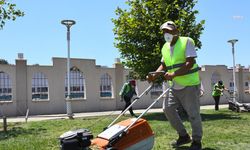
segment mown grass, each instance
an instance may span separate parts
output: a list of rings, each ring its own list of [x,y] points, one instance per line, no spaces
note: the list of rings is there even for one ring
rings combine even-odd
[[[82,128],[86,128],[90,129],[94,136],[95,136],[101,132],[105,126],[109,125],[116,116],[107,116],[103,117],[93,117],[74,119],[75,120],[64,119],[44,121],[21,123],[8,123],[8,132],[4,133],[2,130],[2,123],[0,129],[0,150],[59,150],[59,142],[58,137],[63,133],[67,131]],[[202,141],[204,150],[246,150],[250,149],[250,113],[236,113],[223,108],[222,110],[216,112],[213,110],[202,110],[201,114],[203,122],[203,132],[204,136]],[[144,116],[147,120],[155,133],[155,141],[154,150],[165,150],[172,149],[169,143],[177,137],[176,133],[170,126],[163,113],[151,113]],[[184,117],[184,123],[190,133],[191,132],[189,123]],[[189,145],[185,145],[178,149],[182,150],[187,149]],[[121,120],[128,118],[127,116],[121,118]]]

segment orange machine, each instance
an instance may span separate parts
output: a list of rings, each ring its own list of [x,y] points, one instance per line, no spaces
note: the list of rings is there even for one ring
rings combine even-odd
[[[96,138],[92,140],[91,149],[95,149],[104,150],[110,147],[112,147],[112,149],[127,150],[150,150],[153,148],[154,142],[154,134],[151,128],[146,120],[142,119],[140,119],[136,121],[136,118],[131,118],[126,120],[125,120],[118,123],[112,126],[98,135],[97,138]],[[133,124],[126,132],[124,132],[129,125],[130,125]]]
[[[94,150],[152,150],[154,143],[154,134],[151,128],[146,120],[141,118],[145,114],[151,109],[153,105],[159,101],[169,90],[171,87],[167,89],[157,98],[153,102],[147,109],[143,111],[139,117],[135,118],[131,118],[114,124],[127,110],[145,94],[146,94],[152,89],[153,85],[152,83],[140,96],[136,97],[130,105],[101,133],[94,139],[92,140],[93,136],[91,132],[87,129],[78,130],[74,131],[69,131],[65,133],[60,136],[60,144],[61,150],[85,150],[89,149]],[[156,72],[153,72],[149,74],[155,74]],[[160,73],[164,74],[164,72],[158,72],[156,73]]]

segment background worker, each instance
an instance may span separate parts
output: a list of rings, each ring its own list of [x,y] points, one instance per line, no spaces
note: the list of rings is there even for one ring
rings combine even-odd
[[[219,80],[221,81],[219,81],[215,84],[213,88],[212,95],[214,99],[215,103],[215,110],[219,110],[219,106],[220,96],[224,95],[223,94],[223,91],[226,90],[228,91],[227,87],[226,89],[223,83],[223,81]]]
[[[122,113],[131,103],[131,99],[134,95],[138,95],[137,94],[135,90],[136,83],[135,80],[131,80],[128,82],[124,83],[124,84],[119,94],[121,97],[121,99],[125,101],[125,106],[123,110],[122,109]],[[129,111],[131,115],[132,116],[136,117],[136,116],[133,111],[132,106],[131,108],[130,106]]]
[[[250,93],[250,89],[246,89],[248,90],[245,90],[245,93],[249,94]]]
[[[183,37],[179,36],[179,32],[175,24],[171,21],[166,21],[160,28],[163,32],[166,43],[164,45],[162,49],[162,59],[161,64],[155,72],[164,71],[168,70],[164,76],[166,80],[174,80],[174,87],[170,89],[168,95],[164,101],[163,106],[163,110],[172,127],[178,132],[179,138],[171,144],[174,147],[178,147],[184,144],[192,142],[189,150],[201,150],[202,146],[201,142],[202,138],[202,126],[200,112],[200,105],[199,101],[200,93],[200,80],[198,72],[199,68],[195,60],[197,56],[195,48],[194,42],[191,38],[187,37]],[[182,121],[177,111],[178,104],[181,104],[188,115],[192,130],[192,141],[184,126]],[[158,74],[153,75],[148,75],[147,78],[149,82],[153,81],[157,78]]]

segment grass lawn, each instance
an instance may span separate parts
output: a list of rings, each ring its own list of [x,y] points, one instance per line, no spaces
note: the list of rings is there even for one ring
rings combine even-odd
[[[81,118],[72,120],[66,119],[43,121],[23,123],[9,123],[8,132],[4,133],[2,130],[2,123],[0,129],[0,150],[59,150],[59,142],[58,137],[63,133],[67,131],[82,128],[88,128],[93,133],[94,137],[101,132],[104,127],[108,125],[116,116],[107,116],[105,117],[97,117]],[[204,136],[202,141],[204,150],[250,150],[250,113],[236,113],[223,108],[222,110],[216,112],[213,110],[202,110],[203,130]],[[169,143],[177,137],[176,133],[170,126],[163,113],[151,113],[144,116],[144,117],[149,123],[155,133],[155,141],[154,150],[165,150],[172,149]],[[184,119],[184,122],[189,132],[191,131],[189,122]],[[180,150],[186,149],[189,145],[184,145]],[[120,119],[123,119],[129,118],[125,116]]]

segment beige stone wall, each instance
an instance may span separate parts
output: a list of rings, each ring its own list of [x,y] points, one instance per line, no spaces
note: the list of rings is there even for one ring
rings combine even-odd
[[[243,102],[247,102],[250,103],[250,74],[249,69],[245,69],[243,72],[243,83],[244,81],[243,86],[244,94],[243,98]],[[248,85],[248,87],[245,85],[247,81]]]
[[[201,101],[201,105],[215,104],[214,103],[214,101],[212,95],[211,96],[213,88],[212,83],[212,79],[213,75],[217,74],[219,78],[218,79],[222,80],[224,83],[225,87],[229,87],[229,81],[232,77],[232,73],[228,71],[227,67],[223,65],[213,66],[205,65],[207,66],[203,66],[201,72],[200,70],[200,75],[201,79],[205,92],[204,97],[203,95],[200,99]],[[227,101],[226,96],[222,96],[220,100],[221,103],[227,103]],[[217,80],[215,79],[215,81],[219,81]],[[227,93],[226,93],[224,94],[229,94]]]
[[[30,115],[39,114],[51,114],[66,113],[65,88],[65,79],[67,67],[67,58],[53,58],[53,65],[49,66],[29,65],[26,64],[26,60],[21,59],[16,61],[16,65],[0,65],[0,71],[2,71],[9,74],[12,81],[12,102],[0,102],[0,106],[1,114],[4,114],[8,116],[25,115],[27,108],[29,111]],[[130,73],[128,69],[124,69],[121,63],[117,62],[110,68],[96,65],[95,60],[91,59],[71,59],[71,66],[75,66],[82,72],[85,79],[85,90],[86,98],[71,100],[72,106],[72,110],[74,113],[79,112],[84,112],[121,110],[124,106],[124,102],[121,102],[119,92],[123,84],[126,80],[126,76]],[[223,80],[226,87],[229,87],[229,82],[233,81],[232,76],[232,70],[223,65],[211,66],[210,64],[202,67],[200,75],[204,88],[205,92],[204,96],[200,100],[202,105],[214,104],[214,101],[211,95],[212,91],[212,78]],[[48,78],[49,92],[49,100],[32,100],[32,74],[42,72]],[[238,66],[236,75],[237,89],[241,90],[239,98],[240,102],[246,102],[250,103],[250,94],[245,94],[245,82],[250,82],[250,74],[249,69],[245,69],[242,67]],[[104,98],[100,97],[100,76],[108,72],[112,79],[112,87],[113,95],[109,98]],[[144,109],[150,105],[155,97],[152,97],[150,93],[149,93],[136,102],[133,108],[138,109]],[[149,83],[140,81],[137,81],[138,94],[141,94],[149,85]],[[153,108],[162,108],[162,98]],[[226,96],[221,96],[221,103],[227,103]]]

